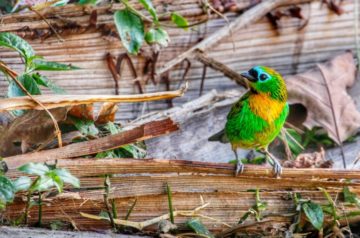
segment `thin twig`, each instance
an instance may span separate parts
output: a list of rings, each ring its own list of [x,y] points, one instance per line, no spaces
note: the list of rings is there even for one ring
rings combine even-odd
[[[44,106],[42,102],[28,92],[27,90],[17,79],[18,74],[7,66],[6,64],[1,61],[0,62],[0,68],[6,72],[14,81],[28,97],[37,104],[44,110],[45,110],[50,117],[53,123],[55,128],[55,132],[57,136],[58,142],[59,147],[62,147],[62,138],[61,131],[58,124],[56,120],[50,111]]]
[[[60,36],[56,30],[46,18],[37,10],[30,6],[28,8],[32,11],[36,13],[50,28],[56,36],[60,42],[64,42],[65,40]]]
[[[288,160],[292,160],[293,159],[293,155],[292,153],[288,142],[287,139],[286,129],[284,128],[281,129],[282,140],[284,144],[285,149],[285,153]]]
[[[269,12],[277,8],[282,6],[291,5],[310,2],[314,0],[295,0],[291,1],[285,0],[276,0],[272,1],[265,1],[251,8],[245,12],[235,20],[231,22],[229,26],[226,25],[221,28],[213,33],[211,35],[181,54],[176,57],[172,60],[166,63],[161,67],[157,71],[158,76],[159,75],[167,71],[173,67],[178,64],[186,58],[190,58],[194,57],[195,51],[199,50],[203,52],[209,49],[215,45],[221,40],[229,35],[233,31],[247,26],[259,20]]]
[[[204,63],[203,68],[201,79],[201,81],[199,93],[199,96],[202,96],[204,86],[205,80],[207,73],[207,67]]]

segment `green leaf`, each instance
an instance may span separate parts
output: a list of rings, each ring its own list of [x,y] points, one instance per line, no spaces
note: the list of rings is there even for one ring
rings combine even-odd
[[[343,191],[344,201],[348,203],[354,204],[359,207],[360,207],[360,200],[355,193],[354,193],[349,190],[349,186],[348,188],[347,186],[343,188]]]
[[[312,225],[318,230],[320,230],[321,229],[323,225],[324,217],[323,211],[320,205],[317,204],[310,201],[309,201],[302,204],[302,208],[306,216]]]
[[[64,183],[66,183],[70,184],[75,187],[78,188],[80,187],[80,183],[79,179],[72,175],[67,169],[63,168],[58,168],[54,170],[54,171]]]
[[[24,173],[34,175],[42,176],[49,172],[49,168],[45,165],[42,163],[36,163],[30,162],[30,163],[23,165],[22,166],[18,168],[18,170]]]
[[[104,127],[107,131],[109,131],[111,135],[113,135],[121,132],[121,130],[120,126],[119,126],[112,122],[108,122]]]
[[[50,229],[53,230],[64,230],[65,226],[66,228],[66,223],[62,221],[58,220],[53,220],[55,221],[51,221],[50,224]]]
[[[30,44],[28,44],[25,40],[18,36],[14,34],[6,32],[2,32],[4,33],[0,33],[0,46],[10,48],[17,51],[25,60],[27,63],[29,58],[35,55],[35,53],[33,49]]]
[[[55,3],[50,6],[54,6],[52,7],[60,6],[64,6],[70,1],[68,0],[60,0]]]
[[[152,16],[155,23],[159,22],[158,21],[158,17],[155,9],[153,5],[151,0],[139,0],[139,1],[144,7],[151,15]]]
[[[126,10],[120,10],[115,12],[114,16],[115,24],[120,36],[122,42],[124,47],[132,54],[137,54],[139,51],[144,40],[144,25],[142,19],[138,16],[129,10],[125,9]]]
[[[17,79],[31,95],[40,95],[41,93],[41,91],[36,81],[30,75],[26,74],[23,74],[19,76],[18,75]],[[12,80],[9,84],[8,89],[8,97],[13,97],[26,96],[25,92]]]
[[[63,187],[64,183],[61,178],[60,178],[56,172],[56,170],[52,170],[50,171],[45,175],[52,180],[54,185],[56,186],[57,190],[61,193],[63,191]]]
[[[79,0],[78,3],[78,4],[83,5],[92,4],[90,5],[95,5],[99,3],[101,1],[99,0]]]
[[[171,21],[178,26],[178,27],[187,29],[189,25],[189,24],[186,18],[185,18],[179,14],[175,12],[172,12],[171,15]]]
[[[213,233],[212,235],[209,231],[199,219],[195,218],[188,220],[186,223],[187,226],[191,229],[197,234],[203,236],[211,238],[214,238]]]
[[[32,181],[29,177],[25,176],[22,176],[18,178],[13,182],[15,188],[15,192],[22,191],[26,191],[30,188]]]
[[[150,29],[145,35],[145,41],[150,44],[152,44],[156,43],[164,47],[167,47],[170,40],[167,32],[163,29],[159,27],[155,29],[154,28]]]
[[[32,65],[34,70],[45,71],[64,71],[80,69],[79,67],[73,66],[70,64],[65,64],[54,62],[47,61],[38,59],[34,60],[33,59]]]
[[[99,216],[105,219],[111,220],[110,219],[109,215],[107,211],[101,210],[101,213],[100,211]]]
[[[80,131],[83,135],[88,136],[94,136],[98,135],[99,131],[95,125],[94,121],[85,119],[80,119],[75,117],[71,117],[71,119],[73,122],[76,129]]]
[[[29,190],[32,191],[40,191],[38,192],[49,190],[51,188],[56,186],[55,182],[54,181],[51,177],[45,175],[38,177],[38,178],[35,183],[31,186]]]
[[[37,84],[48,88],[54,92],[54,93],[59,94],[65,94],[66,92],[65,90],[61,88],[52,81],[47,78],[47,77],[42,75],[38,73],[35,73],[31,75],[34,80],[35,80]]]
[[[5,204],[12,201],[15,195],[15,188],[13,183],[10,179],[5,176],[0,176],[0,201]]]

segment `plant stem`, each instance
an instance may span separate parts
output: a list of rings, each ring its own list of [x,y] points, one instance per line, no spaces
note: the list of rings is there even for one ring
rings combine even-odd
[[[38,211],[38,226],[41,227],[42,225],[42,196],[41,192],[39,192],[38,197],[38,201],[39,205],[37,206],[39,206]]]
[[[30,207],[31,199],[32,194],[33,190],[32,188],[40,178],[41,177],[37,177],[31,184],[28,190],[27,199],[24,215],[24,223],[27,224],[28,222],[28,215]]]
[[[28,220],[28,215],[31,201],[31,197],[32,193],[31,190],[29,190],[27,195],[27,199],[24,215],[24,222],[27,226]]]
[[[170,220],[173,225],[174,223],[174,215],[172,201],[172,193],[171,188],[167,182],[166,184],[166,188],[168,199],[168,203],[170,216]]]
[[[112,199],[111,202],[113,217],[115,219],[117,219],[118,218],[116,205],[115,200],[116,199]]]
[[[116,231],[117,229],[116,224],[115,224],[113,215],[110,209],[110,206],[108,198],[109,197],[110,187],[110,180],[109,175],[106,175],[104,183],[105,191],[104,196],[103,194],[104,199],[104,203],[109,217],[112,228]]]
[[[135,199],[135,200],[131,206],[128,210],[126,215],[125,220],[128,220],[137,202],[137,199]]]

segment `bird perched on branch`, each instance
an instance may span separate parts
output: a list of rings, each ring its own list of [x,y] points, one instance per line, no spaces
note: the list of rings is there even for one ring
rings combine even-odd
[[[281,165],[273,155],[268,152],[268,145],[276,138],[284,124],[289,112],[289,107],[287,103],[287,92],[286,85],[281,75],[273,69],[262,66],[257,66],[252,68],[248,71],[240,74],[249,82],[250,90],[245,94],[232,106],[230,111],[227,116],[227,121],[224,129],[209,138],[209,141],[219,141],[223,143],[230,143],[235,154],[237,162],[236,171],[236,175],[243,172],[244,166],[238,156],[237,151],[238,148],[249,149],[255,149],[263,152],[273,166],[274,172],[278,178],[281,175],[282,169]]]

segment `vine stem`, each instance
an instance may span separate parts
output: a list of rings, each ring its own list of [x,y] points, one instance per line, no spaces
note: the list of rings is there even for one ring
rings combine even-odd
[[[17,78],[18,74],[7,66],[4,62],[0,61],[0,69],[1,69],[8,74],[21,90],[30,98],[42,108],[45,110],[51,119],[54,125],[59,147],[62,147],[62,137],[60,129],[58,124],[56,120],[52,114],[41,102],[31,95],[23,85],[19,82]]]

